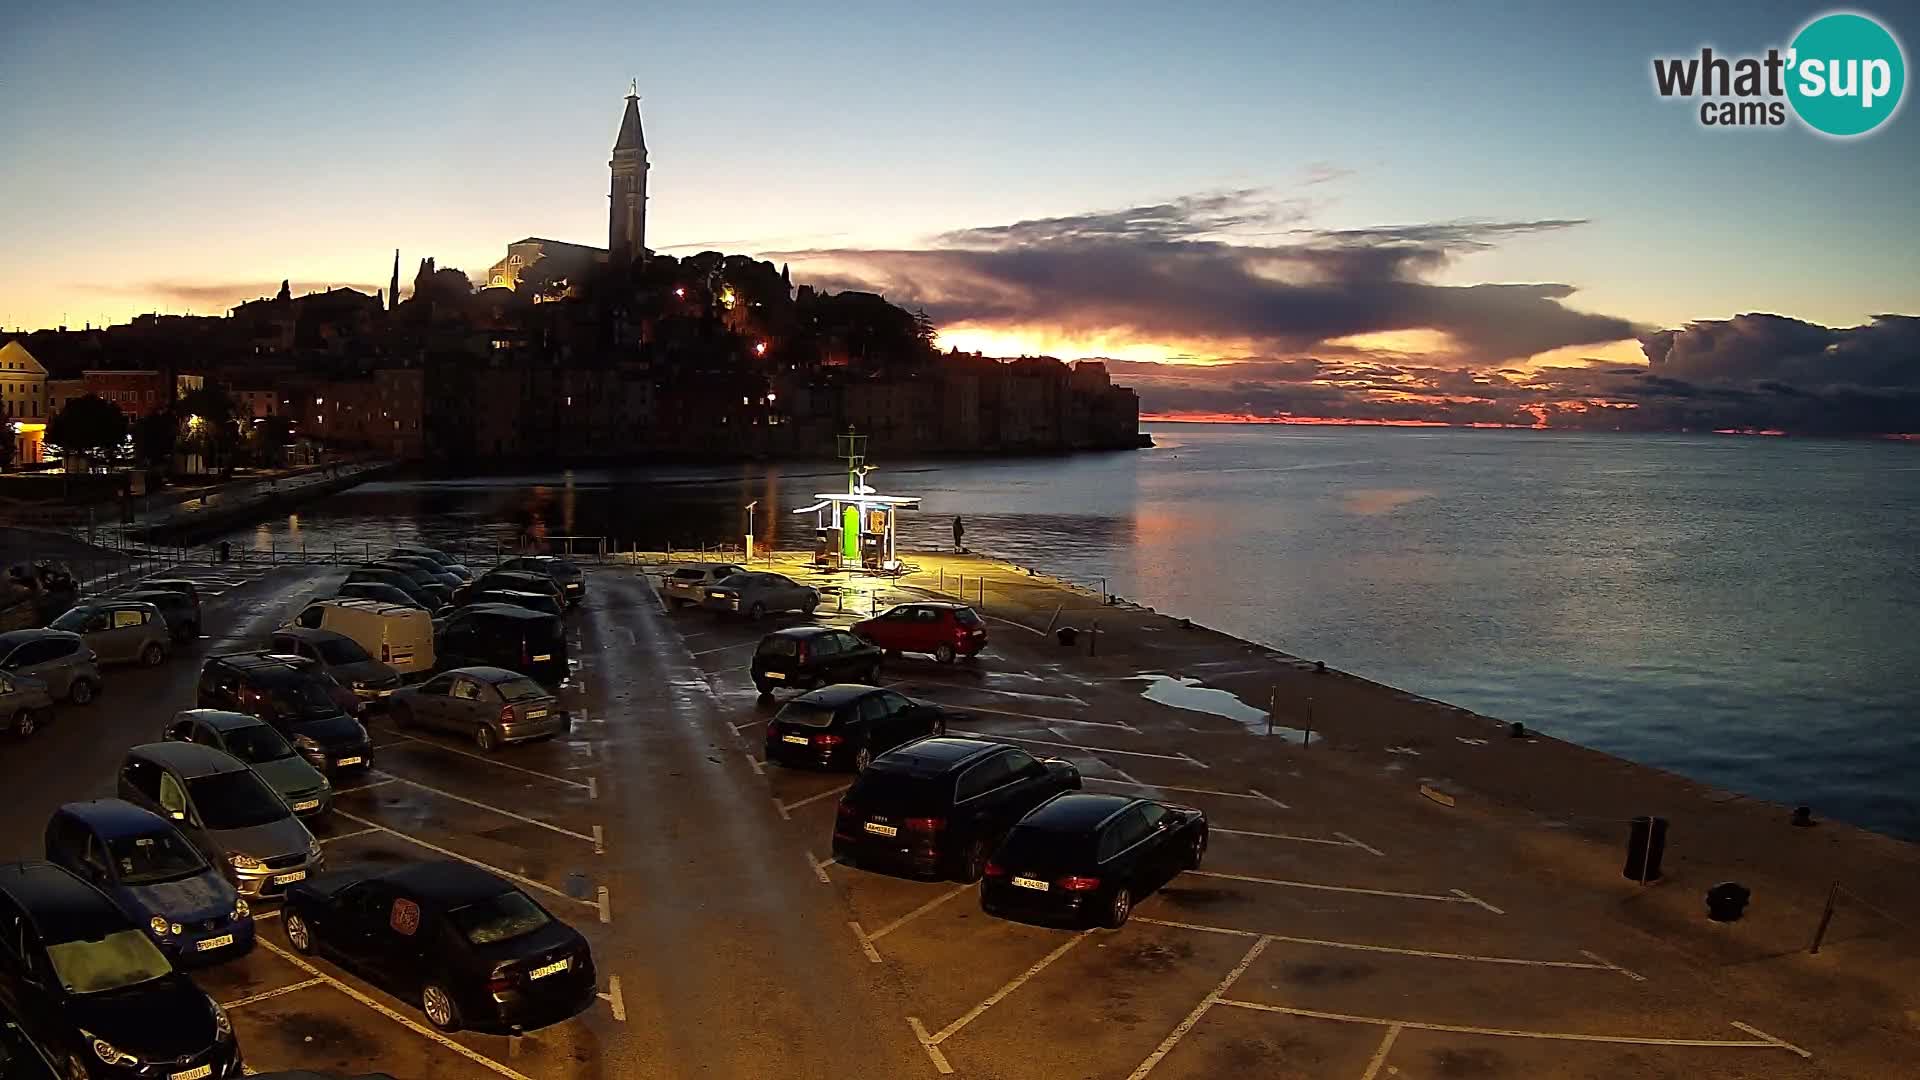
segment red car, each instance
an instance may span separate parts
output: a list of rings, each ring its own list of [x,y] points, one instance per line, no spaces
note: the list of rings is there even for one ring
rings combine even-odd
[[[952,663],[957,656],[974,657],[987,645],[985,621],[968,605],[948,602],[924,602],[898,605],[875,617],[855,624],[851,629],[856,635],[881,647],[890,656],[905,652],[930,654],[940,663]]]

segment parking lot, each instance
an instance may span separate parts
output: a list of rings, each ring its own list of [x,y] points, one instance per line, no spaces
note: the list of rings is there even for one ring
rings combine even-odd
[[[1144,700],[1140,684],[1076,675],[1072,654],[1027,627],[993,619],[993,644],[978,662],[943,666],[913,655],[888,661],[883,683],[968,715],[953,727],[1076,763],[1091,790],[1131,793],[1204,808],[1213,838],[1204,863],[1139,904],[1125,929],[1072,932],[1016,924],[983,915],[973,886],[910,880],[826,862],[837,799],[851,777],[781,768],[760,761],[760,726],[777,707],[758,700],[746,671],[753,645],[768,628],[802,621],[795,615],[752,625],[691,609],[671,615],[690,657],[701,666],[747,764],[761,775],[795,854],[845,908],[845,925],[816,928],[905,980],[911,1010],[900,1019],[926,1054],[925,1073],[993,1077],[1299,1077],[1824,1076],[1809,1054],[1780,1033],[1779,1018],[1726,1011],[1706,975],[1637,933],[1593,933],[1609,923],[1601,897],[1579,897],[1413,801],[1360,807],[1349,784],[1315,770],[1301,752],[1252,738],[1234,720]],[[846,626],[857,618],[823,606],[815,622]],[[917,597],[894,589],[859,609]]]

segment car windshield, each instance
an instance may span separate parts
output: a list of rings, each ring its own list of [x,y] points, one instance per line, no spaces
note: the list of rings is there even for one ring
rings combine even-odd
[[[364,662],[370,659],[369,654],[351,639],[324,639],[313,644],[322,661],[330,665],[341,665]]]
[[[425,569],[405,564],[398,564],[396,570],[416,583],[421,584],[432,584],[437,582],[437,577]]]
[[[1092,839],[1082,834],[1061,832],[1028,827],[1017,827],[1008,834],[995,859],[1013,871],[1051,871],[1065,869],[1091,850]]]
[[[496,684],[496,688],[507,703],[515,703],[549,696],[546,691],[532,679],[521,677]]]
[[[552,921],[549,915],[519,891],[508,891],[479,902],[451,910],[447,917],[472,944],[485,945],[510,940],[533,932],[547,925]]]
[[[113,839],[106,843],[122,885],[140,885],[174,880],[197,874],[206,869],[207,863],[192,846],[176,832],[169,832]]]
[[[317,677],[309,679],[288,680],[272,687],[270,691],[271,698],[276,708],[283,711],[298,713],[308,713],[338,710],[328,691],[327,682]]]
[[[257,764],[280,760],[292,756],[294,751],[287,741],[274,729],[264,724],[242,726],[225,734],[225,743],[228,752],[243,762],[250,764]]]
[[[236,771],[207,776],[187,781],[188,791],[205,827],[214,830],[238,829],[270,823],[289,816],[289,810],[251,771]]]
[[[49,628],[77,633],[83,630],[88,619],[92,613],[90,609],[76,607],[69,610],[48,624]]]
[[[47,954],[60,981],[70,991],[77,994],[99,993],[136,985],[166,976],[173,970],[165,957],[141,930],[131,928],[106,935],[98,941],[73,941],[47,946]]]
[[[820,703],[795,700],[784,706],[776,716],[776,721],[785,724],[793,724],[810,727],[823,728],[830,726],[836,711],[833,706]]]
[[[955,618],[958,623],[965,626],[976,626],[982,623],[981,618],[970,608],[960,608],[955,610]]]
[[[858,804],[864,811],[903,814],[935,814],[944,812],[951,783],[947,778],[921,775],[871,767],[859,775],[846,797],[847,802]]]

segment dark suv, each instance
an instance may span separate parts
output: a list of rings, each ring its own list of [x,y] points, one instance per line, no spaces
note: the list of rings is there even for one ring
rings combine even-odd
[[[567,642],[561,618],[513,605],[482,603],[461,608],[436,626],[435,652],[439,668],[445,669],[473,666],[494,666],[527,675],[549,689],[557,688],[569,673]]]
[[[1037,760],[1018,748],[977,739],[938,736],[917,741],[874,758],[839,802],[833,841],[833,853],[842,863],[898,866],[919,874],[954,877],[969,883],[979,880],[993,851],[1007,831],[1034,807],[1061,792],[1081,788],[1080,771],[1067,761]]]
[[[285,735],[304,759],[329,777],[347,769],[370,769],[374,758],[366,729],[341,706],[338,684],[308,661],[294,656],[263,652],[216,655],[205,662],[198,682],[197,703],[200,707],[222,709],[257,716]]]
[[[769,695],[776,686],[805,689],[841,682],[878,682],[882,657],[882,649],[845,631],[827,627],[803,626],[776,631],[765,636],[759,644],[751,664],[751,677],[760,694]]]

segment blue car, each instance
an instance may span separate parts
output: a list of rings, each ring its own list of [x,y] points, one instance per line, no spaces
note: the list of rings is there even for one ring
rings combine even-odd
[[[254,946],[255,924],[247,903],[229,882],[174,825],[154,813],[118,798],[63,804],[50,819],[45,836],[45,857],[101,890],[128,918],[143,928],[167,958],[178,966],[215,962],[249,953]]]

